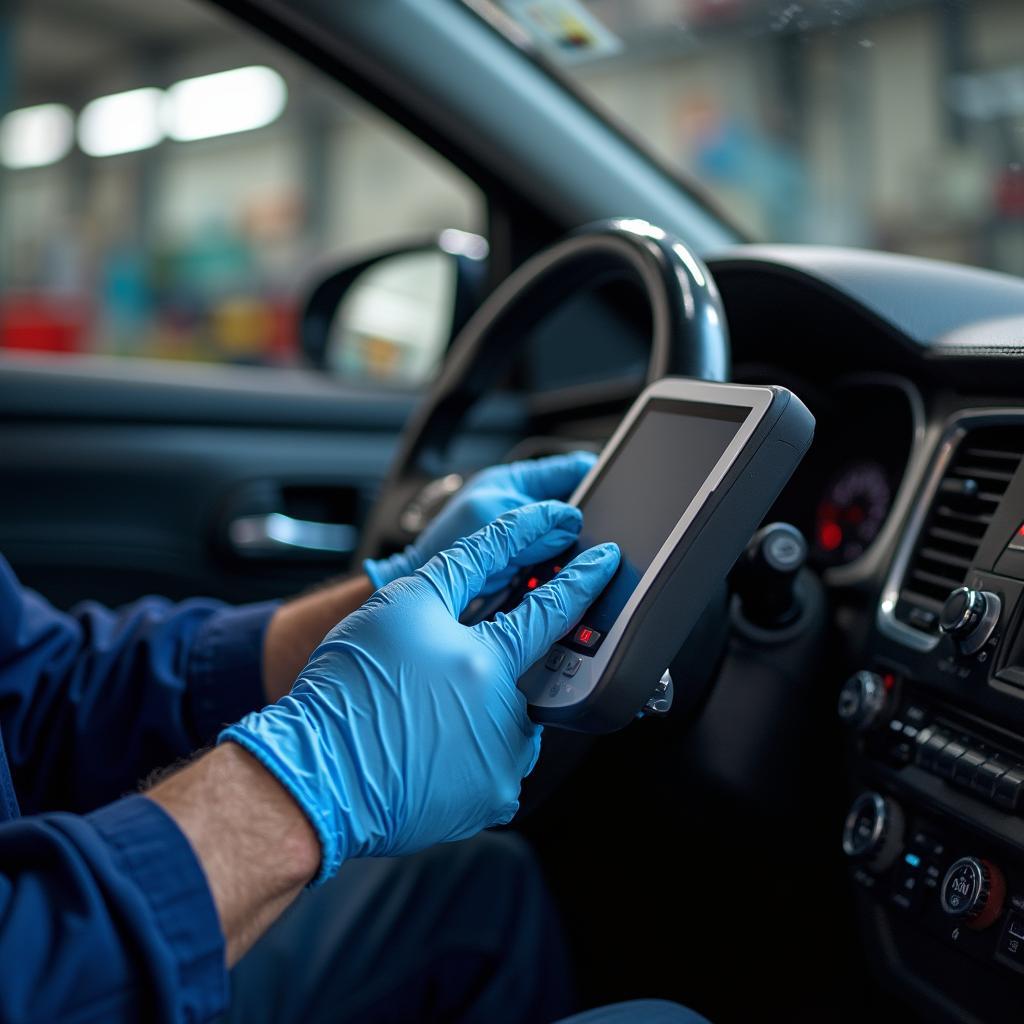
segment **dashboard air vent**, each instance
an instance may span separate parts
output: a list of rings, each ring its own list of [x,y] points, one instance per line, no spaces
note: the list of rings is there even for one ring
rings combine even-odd
[[[904,575],[895,612],[896,618],[910,627],[929,634],[936,633],[938,614],[949,591],[963,584],[984,535],[1008,486],[1024,455],[1024,425],[1004,425],[974,429],[962,438],[940,482]]]

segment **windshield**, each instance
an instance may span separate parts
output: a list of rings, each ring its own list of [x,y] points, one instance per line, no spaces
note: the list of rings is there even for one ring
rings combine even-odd
[[[862,246],[937,257],[1024,274],[1024,4],[1016,0],[620,0],[503,0],[501,6],[585,95],[672,167],[699,183],[736,224],[757,240]]]

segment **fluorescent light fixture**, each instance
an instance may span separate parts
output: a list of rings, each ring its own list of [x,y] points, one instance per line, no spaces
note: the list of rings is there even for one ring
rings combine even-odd
[[[169,88],[164,106],[164,125],[168,135],[178,141],[190,141],[252,130],[270,124],[280,116],[287,102],[287,87],[281,75],[267,66],[249,66],[195,78],[182,80]]]
[[[46,166],[57,162],[69,152],[74,140],[73,117],[71,110],[62,104],[49,103],[18,109],[10,112],[0,120],[0,162],[9,169],[20,169]]]
[[[142,88],[98,98],[87,104],[81,113],[78,125],[78,141],[83,151],[94,157],[103,157],[147,149],[159,143],[163,137],[160,112],[164,93],[158,88]]]

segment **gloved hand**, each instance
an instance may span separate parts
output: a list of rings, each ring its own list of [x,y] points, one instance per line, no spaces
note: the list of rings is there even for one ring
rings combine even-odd
[[[436,553],[450,547],[459,538],[468,536],[508,511],[523,505],[548,499],[567,499],[596,461],[596,455],[583,450],[569,454],[494,466],[475,475],[448,503],[415,541],[400,552],[383,560],[364,560],[363,569],[377,589],[402,576],[410,575]],[[515,556],[509,568],[493,577],[480,593],[487,594],[497,593],[510,583],[517,569],[540,561],[545,557],[535,545]],[[574,536],[564,535],[564,542],[553,550],[562,550],[570,544]]]
[[[459,614],[492,578],[530,547],[547,558],[564,548],[564,536],[578,534],[583,518],[577,509],[553,500],[516,509],[438,555],[410,576],[395,580],[335,627],[315,650],[289,696],[223,731],[218,742],[235,741],[256,757],[294,797],[319,835],[323,861],[315,883],[328,879],[347,858],[407,854],[439,842],[466,838],[491,825],[507,823],[516,813],[521,782],[539,756],[541,728],[529,720],[525,698],[515,686],[519,676],[573,626],[612,577],[620,557],[616,545],[607,543],[583,552],[549,583],[529,593],[513,611],[469,628],[459,623]]]

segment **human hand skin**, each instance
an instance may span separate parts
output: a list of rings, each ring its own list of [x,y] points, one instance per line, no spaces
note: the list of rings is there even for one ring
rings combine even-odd
[[[524,698],[514,685],[520,673],[572,626],[613,574],[619,557],[613,544],[583,552],[554,580],[529,594],[518,608],[492,622],[466,628],[457,622],[460,608],[524,547],[548,538],[549,554],[562,542],[561,530],[579,531],[580,512],[554,501],[508,517],[431,561],[413,577],[396,581],[336,628],[315,653],[292,694],[255,716],[253,748],[277,765],[269,770],[237,742],[224,742],[147,793],[171,815],[188,838],[206,874],[226,939],[228,965],[234,964],[311,879],[324,880],[348,857],[404,853],[510,820],[517,807],[519,785],[539,753],[540,728],[528,720]],[[307,750],[318,748],[323,760],[312,766],[301,759]]]
[[[275,611],[266,628],[263,646],[263,680],[267,703],[272,703],[287,694],[313,651],[330,629],[365,603],[376,588],[365,574],[360,574],[352,579],[325,586],[284,603]]]
[[[235,744],[223,744],[165,779],[146,793],[171,816],[188,839],[204,871],[226,941],[226,966],[233,966],[314,877],[320,864],[320,847],[313,828],[292,797],[255,759]]]

